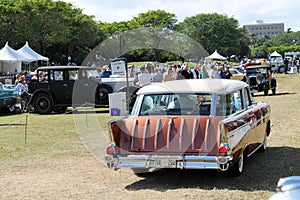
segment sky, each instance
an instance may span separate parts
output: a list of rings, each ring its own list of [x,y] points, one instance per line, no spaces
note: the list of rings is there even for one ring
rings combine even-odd
[[[300,19],[299,15],[300,9],[300,5],[299,0],[232,0],[155,0],[62,0],[71,3],[75,6],[82,9],[84,14],[95,16],[95,20],[108,23],[124,21],[129,21],[140,13],[144,13],[150,10],[163,10],[167,12],[175,14],[179,22],[183,21],[185,18],[197,15],[203,13],[215,13],[227,15],[228,17],[232,17],[238,20],[240,27],[244,25],[252,24],[256,22],[256,20],[263,20],[264,23],[284,23],[285,31],[289,28],[293,31],[300,31]]]

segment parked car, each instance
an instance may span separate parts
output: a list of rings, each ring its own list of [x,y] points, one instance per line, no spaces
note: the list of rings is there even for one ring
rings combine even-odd
[[[277,188],[276,189],[277,193],[270,197],[269,200],[295,200],[299,199],[300,193],[300,176],[289,176],[291,177],[280,178],[277,184]]]
[[[254,66],[251,66],[247,67],[246,71],[246,75],[248,79],[248,83],[250,87],[252,95],[253,94],[257,92],[264,92],[264,95],[268,95],[269,91],[270,90],[271,90],[273,95],[276,94],[277,82],[276,77],[272,74],[271,70],[271,66],[265,65],[258,65]]]
[[[233,176],[238,176],[243,172],[246,159],[256,151],[265,151],[267,147],[267,138],[271,131],[270,107],[268,103],[260,102],[256,103],[252,100],[249,86],[245,82],[233,80],[219,79],[191,79],[187,80],[179,80],[160,83],[153,83],[142,88],[138,91],[134,107],[130,116],[109,121],[108,124],[111,141],[106,150],[105,160],[110,168],[116,169],[130,167],[138,176],[143,172],[148,172],[153,169],[168,168],[191,169],[213,169],[228,173]]]
[[[5,109],[11,112],[19,112],[20,110],[20,108],[16,106],[17,99],[20,97],[20,90],[10,86],[7,86],[3,85],[0,81],[0,110],[1,110]]]
[[[232,75],[231,79],[234,80],[246,81],[246,76],[245,74],[240,72],[239,70],[234,68],[230,68],[229,70]]]
[[[99,74],[96,68],[80,66],[51,66],[47,67],[41,67],[36,70],[37,76],[36,80],[31,80],[29,87],[29,91],[32,95],[28,105],[29,110],[34,110],[35,113],[46,114],[53,111],[59,113],[64,112],[69,106],[76,107],[89,105],[96,106],[108,106],[108,99],[109,93],[120,91],[127,91],[127,87],[126,82],[114,82],[104,81],[100,79]],[[137,89],[136,87],[129,87],[130,92],[131,92]]]

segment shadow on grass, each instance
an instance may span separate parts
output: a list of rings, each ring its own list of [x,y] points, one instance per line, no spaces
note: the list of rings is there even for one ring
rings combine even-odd
[[[104,113],[109,113],[109,109],[107,108],[96,109],[92,109],[87,107],[87,109],[82,108],[78,109],[69,109],[64,112],[53,112],[45,114],[31,113],[29,114],[44,115],[61,115],[78,114],[90,114],[101,113],[99,114]],[[7,116],[8,114],[9,113],[5,113],[4,115],[3,113],[3,116]],[[0,116],[2,115],[1,113]]]
[[[266,96],[278,96],[289,95],[294,95],[298,93],[285,92],[281,92],[283,93],[270,94]],[[254,98],[255,97],[265,96],[264,94],[254,94]]]
[[[194,170],[164,169],[148,174],[147,178],[140,180],[125,187],[125,189],[133,191],[146,189],[151,190],[161,191],[174,190],[182,188],[195,188],[207,190],[216,189],[238,190],[249,191],[255,191],[259,190],[268,191],[274,191],[279,178],[289,176],[300,174],[299,159],[300,149],[289,147],[269,147],[265,153],[257,153],[247,159],[245,170],[240,177],[229,177],[214,170]]]
[[[109,113],[109,109],[102,109],[98,110],[100,109],[93,110],[87,109],[88,110],[81,109],[83,110],[72,110],[68,112],[65,113],[70,114],[86,114],[101,113]]]

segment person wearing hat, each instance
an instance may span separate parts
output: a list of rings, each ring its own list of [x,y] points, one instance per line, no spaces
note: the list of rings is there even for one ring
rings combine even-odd
[[[25,83],[25,78],[22,76],[21,75],[18,79],[19,82],[18,83],[15,88],[20,90],[20,95],[22,99],[21,106],[22,108],[20,109],[25,110],[27,109],[27,106],[29,99],[30,96],[28,92],[28,86],[26,82]]]

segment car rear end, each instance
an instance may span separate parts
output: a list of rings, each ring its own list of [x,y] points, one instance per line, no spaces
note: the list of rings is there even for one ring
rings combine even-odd
[[[203,169],[214,169],[227,170],[232,157],[227,155],[227,148],[225,144],[221,143],[220,128],[219,123],[222,118],[206,116],[159,116],[152,116],[150,117],[130,117],[120,120],[110,121],[109,125],[112,142],[107,148],[106,155],[106,161],[109,167],[116,169],[125,167],[134,168],[158,168]]]

